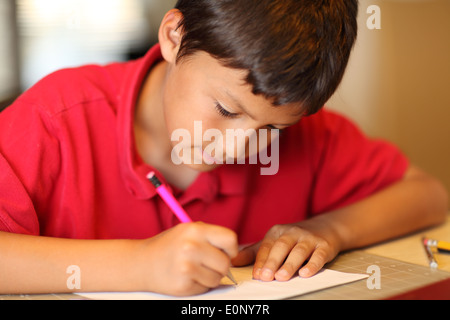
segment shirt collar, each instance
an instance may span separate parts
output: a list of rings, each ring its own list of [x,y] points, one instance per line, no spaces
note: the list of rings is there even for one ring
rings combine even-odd
[[[118,99],[119,103],[118,108],[118,147],[120,166],[122,177],[126,187],[130,193],[140,199],[147,199],[154,196],[156,193],[145,176],[153,169],[142,162],[136,148],[134,134],[134,118],[135,110],[139,95],[144,81],[149,71],[154,64],[162,58],[160,46],[156,45],[148,51],[148,52],[143,58],[133,61],[127,63],[123,77]]]
[[[250,171],[248,166],[234,165],[224,165],[212,171],[201,173],[193,184],[184,192],[179,191],[175,193],[181,194],[180,202],[183,204],[193,201],[197,199],[202,200],[207,203],[213,202],[219,195],[224,196],[238,196],[246,194],[249,184],[249,176]]]

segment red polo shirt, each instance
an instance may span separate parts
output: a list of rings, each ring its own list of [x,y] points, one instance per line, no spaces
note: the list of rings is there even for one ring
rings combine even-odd
[[[145,175],[154,168],[143,163],[135,148],[133,129],[133,115],[140,88],[149,70],[161,57],[159,46],[154,46],[144,58],[126,63],[117,63],[106,66],[89,66],[59,71],[45,78],[21,96],[15,103],[0,114],[0,230],[15,233],[79,239],[142,239],[150,237],[176,225],[178,221],[158,196]],[[262,176],[258,165],[225,165],[212,172],[202,173],[190,188],[183,192],[171,188],[193,220],[225,226],[237,231],[241,243],[259,242],[273,225],[297,222],[313,215],[324,213],[360,200],[400,179],[408,168],[408,161],[396,148],[386,142],[369,140],[353,125],[340,115],[322,110],[316,115],[304,119],[297,125],[286,130],[280,140],[280,166],[278,174],[271,176]]]

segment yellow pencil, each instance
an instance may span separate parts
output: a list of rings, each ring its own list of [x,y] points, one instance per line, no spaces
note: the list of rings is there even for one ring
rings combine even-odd
[[[430,239],[425,239],[424,242],[427,246],[436,248],[438,250],[441,252],[445,252],[450,253],[450,242],[441,241]]]

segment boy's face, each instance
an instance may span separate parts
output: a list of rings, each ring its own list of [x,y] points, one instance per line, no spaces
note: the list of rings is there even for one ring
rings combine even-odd
[[[177,63],[168,63],[165,79],[163,85],[163,102],[166,125],[171,142],[177,158],[183,158],[184,164],[198,171],[209,171],[221,165],[216,163],[212,164],[213,160],[224,163],[238,158],[247,157],[252,153],[249,149],[250,136],[246,136],[239,144],[239,139],[232,141],[227,138],[227,131],[236,133],[238,129],[251,130],[260,136],[261,130],[267,130],[268,135],[263,144],[258,144],[260,150],[271,143],[275,129],[282,130],[299,122],[301,118],[301,105],[297,104],[275,107],[265,97],[253,95],[251,86],[245,83],[246,72],[225,67],[220,62],[204,52],[198,52]],[[208,133],[221,133],[223,138],[223,151],[216,135],[212,138],[207,139],[203,134]],[[234,150],[230,150],[230,142],[234,143]],[[203,164],[196,164],[196,160],[200,160]]]

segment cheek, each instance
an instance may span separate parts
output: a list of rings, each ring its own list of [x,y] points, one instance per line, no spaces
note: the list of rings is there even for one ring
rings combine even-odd
[[[183,73],[174,71],[168,75],[163,92],[163,106],[164,118],[169,134],[178,129],[188,129],[189,127],[187,124],[192,121],[189,110],[194,103],[192,97],[189,93],[192,89],[189,84],[183,83]]]
[[[181,108],[175,105],[171,104],[166,104],[166,106],[164,110],[164,114],[165,122],[167,129],[169,137],[177,130],[182,129],[187,129],[186,126],[186,122],[185,124],[186,119]]]
[[[164,111],[164,115],[169,137],[176,131],[183,130],[188,131],[194,141],[194,137],[203,137],[206,130],[213,129],[221,130],[222,122],[217,119],[218,117],[213,108],[209,107],[208,101],[206,101],[200,97],[193,97],[180,99],[168,98],[165,102]]]
[[[205,130],[211,127],[208,118],[207,112],[203,112],[205,108],[199,103],[194,102],[195,99],[191,100],[178,101],[173,99],[167,99],[164,110],[165,123],[169,140],[171,140],[172,147],[178,146],[188,150],[194,146],[198,147],[203,145],[203,138]]]
[[[164,106],[163,110],[164,114],[164,119],[167,130],[169,137],[177,130],[181,129],[190,130],[195,120],[194,120],[192,112],[189,111],[189,107],[192,102],[175,94],[167,94],[163,100]]]

